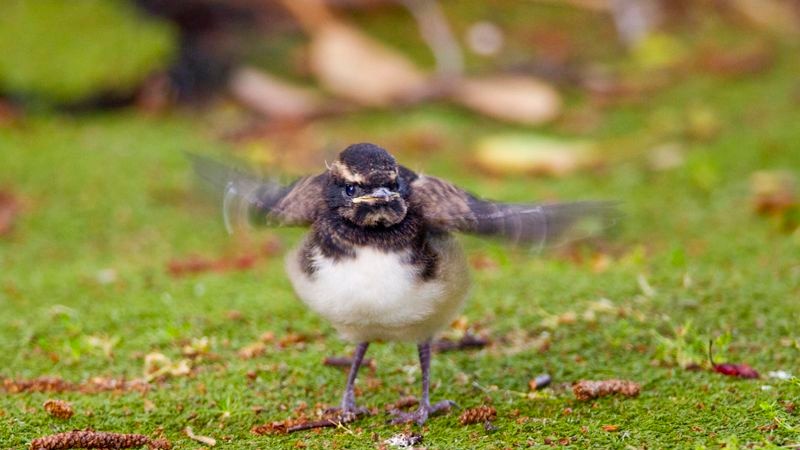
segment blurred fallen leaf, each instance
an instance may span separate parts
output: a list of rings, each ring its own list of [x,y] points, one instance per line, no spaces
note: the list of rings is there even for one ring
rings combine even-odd
[[[94,277],[98,284],[103,285],[107,285],[115,283],[117,281],[118,277],[117,271],[113,268],[105,268],[98,271],[97,272]]]
[[[686,150],[682,144],[675,142],[668,142],[656,146],[649,150],[647,154],[647,159],[648,165],[652,170],[659,171],[665,171],[674,169],[684,165],[685,161],[684,154]]]
[[[267,346],[262,342],[257,341],[246,345],[240,349],[239,349],[237,353],[240,358],[245,359],[252,359],[259,356],[263,355],[265,353]]]
[[[103,355],[108,359],[113,359],[113,347],[118,343],[120,339],[118,336],[110,337],[102,335],[96,335],[87,337],[87,342],[91,347],[96,348],[102,351]]]
[[[612,0],[531,0],[535,3],[545,3],[575,7],[600,12],[607,12],[611,10],[611,6]]]
[[[144,398],[143,401],[143,411],[146,413],[150,413],[156,410],[157,408],[156,404],[151,400]]]
[[[752,174],[750,182],[753,207],[757,213],[764,215],[779,215],[795,207],[800,206],[800,196],[798,196],[798,191],[796,178],[792,172],[779,170],[772,171],[759,171]]]
[[[773,67],[776,61],[776,52],[774,46],[765,41],[753,41],[743,45],[730,47],[713,47],[701,51],[696,60],[696,66],[700,69],[716,75],[727,77],[738,77],[761,73]]]
[[[708,358],[714,372],[729,376],[747,379],[757,379],[761,377],[758,371],[757,371],[747,364],[741,363],[737,364],[731,363],[722,363],[718,364],[714,362],[713,355],[713,340],[710,340],[708,350]]]
[[[171,360],[162,353],[154,352],[145,355],[144,362],[144,375],[146,380],[151,381],[166,376],[185,376],[191,373],[191,362],[186,359],[175,361]]]
[[[9,234],[13,228],[16,219],[21,209],[21,205],[18,199],[10,191],[0,190],[0,236]]]
[[[309,47],[309,56],[311,69],[325,89],[334,94],[367,106],[386,106],[415,97],[425,90],[427,83],[427,76],[400,53],[386,46],[355,28],[336,19],[320,0],[282,0],[282,4],[292,13],[311,36]]]
[[[244,67],[236,70],[231,76],[229,82],[229,88],[232,95],[236,100],[248,108],[266,116],[284,119],[300,119],[315,115],[323,109],[323,98],[312,90],[296,86],[258,69],[248,67]]]
[[[22,113],[19,108],[14,105],[10,102],[0,98],[0,128],[14,126],[20,123],[22,118]]]
[[[500,266],[496,260],[490,256],[484,253],[479,253],[474,255],[470,256],[469,261],[472,268],[478,271],[484,271],[497,272]]]
[[[489,77],[470,79],[464,79],[456,83],[450,96],[455,102],[480,113],[498,119],[529,125],[539,125],[555,119],[562,112],[562,100],[557,90],[545,82],[532,77],[502,75]]]
[[[475,154],[475,162],[481,169],[496,175],[525,174],[536,174],[556,176],[564,176],[581,169],[589,167],[599,162],[593,145],[587,142],[558,140],[531,134],[505,134],[491,136],[481,139],[477,144]]]
[[[251,254],[244,254],[233,257],[226,257],[215,259],[210,259],[198,256],[192,256],[179,260],[175,259],[170,261],[167,265],[167,271],[175,278],[193,274],[197,274],[212,271],[216,272],[239,271],[251,269],[256,263],[261,255]]]
[[[698,105],[694,105],[687,110],[686,117],[685,133],[690,138],[701,141],[708,141],[716,137],[720,132],[722,128],[722,122],[716,112],[712,109],[706,106]]]
[[[194,358],[203,355],[208,354],[210,350],[210,341],[208,337],[204,336],[200,338],[192,338],[190,343],[182,347],[182,354],[185,356]]]
[[[795,5],[791,1],[777,0],[730,0],[725,3],[731,6],[742,16],[756,26],[770,30],[794,35],[800,33],[800,23]]]
[[[287,348],[291,346],[303,346],[310,340],[310,336],[309,336],[294,332],[289,332],[283,336],[279,339],[277,344],[279,348]]]

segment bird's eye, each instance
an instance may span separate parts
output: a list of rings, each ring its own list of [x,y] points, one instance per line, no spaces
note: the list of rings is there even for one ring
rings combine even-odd
[[[345,192],[347,196],[351,197],[355,195],[355,186],[350,184],[346,184],[345,187]]]

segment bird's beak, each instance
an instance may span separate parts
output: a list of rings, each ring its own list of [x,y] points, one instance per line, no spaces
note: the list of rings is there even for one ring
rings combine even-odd
[[[401,197],[398,193],[383,187],[381,187],[374,190],[369,194],[358,197],[352,199],[352,202],[357,204],[362,203],[371,204],[388,202],[389,201]]]

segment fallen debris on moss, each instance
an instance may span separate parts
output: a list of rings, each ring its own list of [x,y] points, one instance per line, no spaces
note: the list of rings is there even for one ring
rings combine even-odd
[[[576,382],[573,386],[573,392],[578,400],[589,400],[615,394],[619,394],[628,397],[635,397],[639,395],[641,388],[639,384],[634,381],[613,379],[600,381],[584,380]]]
[[[43,405],[43,407],[50,416],[55,417],[61,419],[68,419],[72,417],[74,413],[72,406],[67,402],[62,400],[54,399],[48,399]]]
[[[462,412],[459,418],[460,425],[467,425],[479,423],[485,423],[490,422],[496,418],[497,412],[495,408],[487,405],[482,405],[477,407],[468,409]]]
[[[85,382],[79,383],[75,383],[69,382],[59,377],[53,377],[45,376],[32,379],[22,379],[18,380],[8,379],[3,379],[3,387],[6,392],[11,394],[33,392],[47,392],[51,393],[72,392],[78,392],[86,394],[92,394],[102,392],[128,392],[132,391],[139,392],[145,392],[149,390],[150,384],[143,380],[137,379],[130,380],[100,377],[94,377]]]
[[[84,449],[109,449],[136,448],[146,446],[152,450],[166,450],[171,448],[171,444],[166,439],[152,439],[142,434],[126,434],[92,431],[94,430],[77,430],[41,437],[33,440],[30,445],[30,450]]]

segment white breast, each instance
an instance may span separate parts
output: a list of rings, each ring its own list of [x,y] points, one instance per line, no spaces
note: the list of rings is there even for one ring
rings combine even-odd
[[[357,248],[355,258],[345,258],[335,261],[316,251],[312,257],[316,271],[310,276],[301,270],[298,249],[287,255],[287,271],[297,294],[309,307],[329,320],[345,339],[357,342],[380,340],[420,341],[431,338],[436,331],[448,324],[458,312],[469,289],[467,270],[458,244],[451,237],[436,242],[433,247],[440,255],[438,276],[429,281],[422,281],[417,274],[417,268],[408,263],[408,252],[386,252],[370,247]]]

